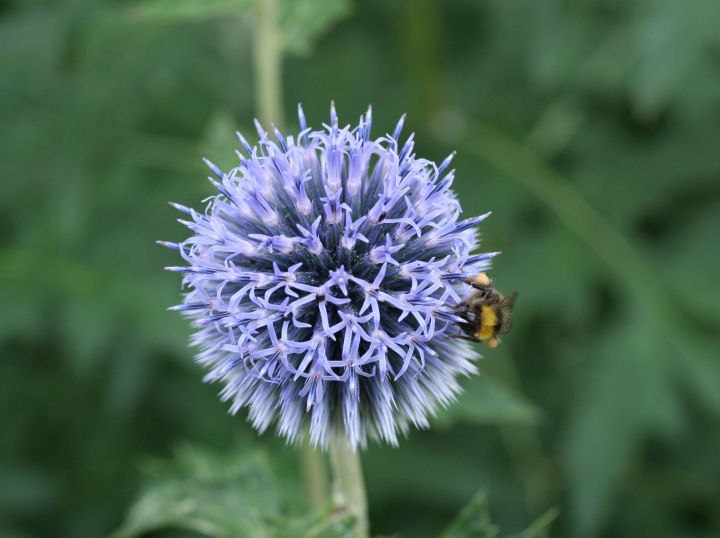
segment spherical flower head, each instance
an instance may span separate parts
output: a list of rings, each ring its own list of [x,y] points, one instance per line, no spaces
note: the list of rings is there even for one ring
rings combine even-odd
[[[273,141],[256,121],[259,143],[253,147],[238,133],[244,153],[238,152],[240,164],[225,174],[208,161],[215,178],[209,178],[220,193],[208,198],[204,213],[173,203],[187,218],[181,221],[195,234],[180,243],[162,243],[179,251],[189,266],[167,268],[184,274],[185,301],[172,309],[184,311],[196,329],[192,341],[200,350],[196,360],[209,369],[205,381],[222,381],[221,399],[230,401],[232,414],[247,406],[252,425],[261,432],[275,423],[280,434],[294,444],[309,431],[311,443],[325,447],[331,435],[346,434],[351,447],[365,447],[369,437],[397,444],[399,433],[407,433],[410,426],[427,427],[429,414],[453,401],[459,391],[458,376],[474,373],[476,355],[468,343],[457,338],[457,305],[463,301],[463,280],[488,268],[493,253],[470,255],[477,245],[475,225],[488,215],[458,221],[462,209],[451,189],[454,171],[446,172],[453,155],[440,164],[414,156],[412,134],[402,146],[399,141],[404,116],[392,134],[371,140],[371,110],[361,117],[358,126],[340,128],[333,105],[329,124],[316,131],[309,129],[299,106],[300,134],[286,137],[273,128]]]

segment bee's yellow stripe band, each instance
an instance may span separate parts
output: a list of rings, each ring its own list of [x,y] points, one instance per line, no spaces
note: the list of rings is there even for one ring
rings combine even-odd
[[[490,338],[494,335],[497,322],[497,314],[492,308],[486,305],[483,305],[481,311],[481,318],[480,329],[473,335],[480,340],[485,340]]]

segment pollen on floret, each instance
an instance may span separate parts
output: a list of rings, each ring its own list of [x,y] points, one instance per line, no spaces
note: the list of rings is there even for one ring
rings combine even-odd
[[[481,286],[487,287],[491,285],[491,281],[487,274],[485,273],[479,273],[472,279],[472,283]]]

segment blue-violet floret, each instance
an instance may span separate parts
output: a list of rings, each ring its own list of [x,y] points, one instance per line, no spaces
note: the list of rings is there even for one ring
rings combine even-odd
[[[300,134],[286,137],[273,127],[272,139],[256,121],[259,143],[253,147],[240,135],[239,165],[225,173],[207,160],[218,194],[208,198],[204,213],[173,203],[187,218],[179,220],[195,234],[180,243],[160,242],[179,251],[188,266],[166,268],[183,274],[184,303],[171,309],[184,311],[196,329],[192,342],[200,350],[196,360],[209,370],[204,380],[223,382],[222,399],[229,401],[232,414],[247,406],[252,425],[261,432],[276,423],[279,434],[296,443],[309,431],[311,443],[325,447],[331,435],[346,435],[352,447],[365,447],[369,437],[397,444],[399,433],[406,433],[410,426],[427,427],[429,414],[453,401],[460,389],[456,377],[474,373],[476,355],[468,343],[457,338],[455,306],[463,300],[463,280],[488,268],[493,253],[471,254],[478,242],[475,228],[487,215],[458,221],[462,209],[451,187],[455,171],[447,171],[453,154],[439,165],[414,155],[412,135],[400,146],[404,115],[392,134],[372,140],[370,108],[355,127],[340,127],[332,105],[329,125],[318,131],[309,129],[299,106]]]

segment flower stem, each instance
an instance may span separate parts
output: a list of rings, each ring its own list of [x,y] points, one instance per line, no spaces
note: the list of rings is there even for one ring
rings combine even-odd
[[[320,450],[315,450],[307,439],[303,441],[300,450],[300,454],[302,473],[309,499],[309,505],[315,509],[321,509],[325,507],[329,497],[328,477],[326,460]]]
[[[277,25],[278,18],[276,0],[260,0],[256,11],[257,21],[254,37],[255,95],[256,105],[260,121],[266,125],[272,122],[279,127],[282,125],[283,117],[281,86],[281,75],[283,48],[282,41]]]
[[[369,530],[366,495],[359,452],[350,447],[346,438],[340,435],[331,437],[329,447],[330,461],[333,474],[333,499],[336,506],[344,508],[356,518],[355,527],[355,537],[360,538],[369,538]]]

